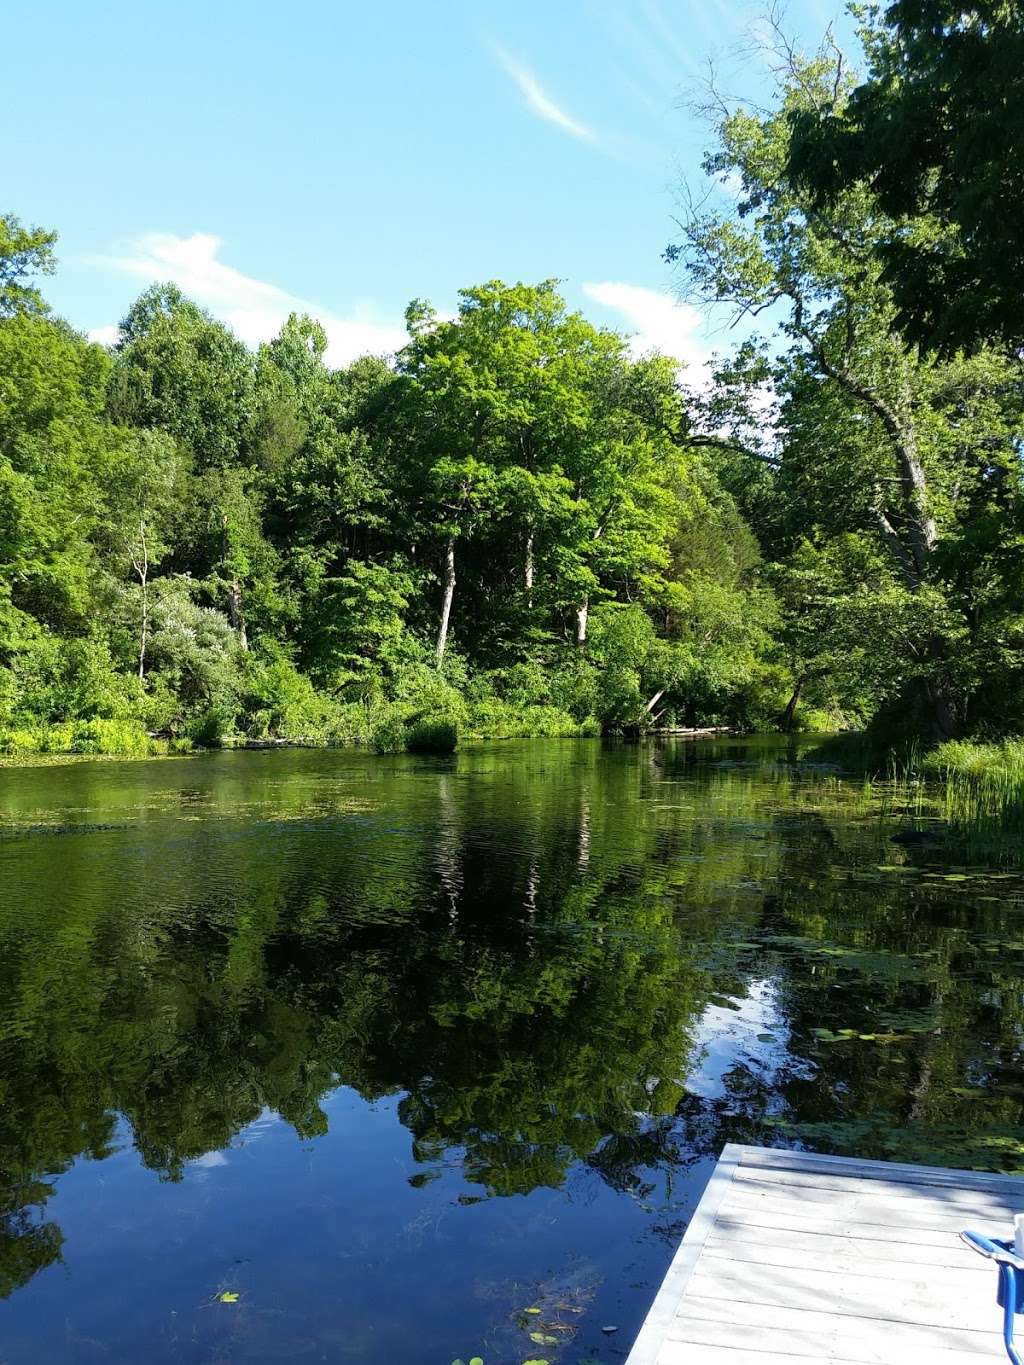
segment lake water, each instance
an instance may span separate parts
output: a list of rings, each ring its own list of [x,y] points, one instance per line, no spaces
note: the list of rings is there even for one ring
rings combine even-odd
[[[945,1164],[1024,1170],[1024,879],[1012,870],[959,863],[947,844],[909,839],[909,816],[775,741],[643,744],[548,741],[482,745],[444,760],[305,751],[221,754],[174,760],[0,770],[0,1361],[4,1364],[325,1361],[443,1365],[481,1355],[487,1364],[621,1362],[725,1140],[741,1140]]]

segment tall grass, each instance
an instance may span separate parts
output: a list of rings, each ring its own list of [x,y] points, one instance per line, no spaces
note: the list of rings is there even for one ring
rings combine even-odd
[[[943,813],[953,829],[983,840],[996,838],[1000,841],[1024,839],[1024,739],[1014,739],[996,743],[986,744],[964,741],[948,741],[926,755],[922,764],[924,771],[936,775],[942,784]]]
[[[882,820],[909,819],[914,823],[944,824],[946,843],[961,854],[1024,861],[1024,739],[1010,739],[1000,742],[950,741],[926,751],[917,740],[904,740],[896,749],[871,735],[842,735],[827,740],[806,755],[804,761],[861,776],[864,795]]]

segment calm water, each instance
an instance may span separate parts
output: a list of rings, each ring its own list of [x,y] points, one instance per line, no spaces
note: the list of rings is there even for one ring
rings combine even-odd
[[[487,1363],[621,1361],[724,1140],[753,1141],[952,1164],[1024,1169],[1024,883],[1017,873],[961,864],[944,844],[891,842],[907,820],[778,743],[623,746],[554,741],[489,745],[442,760],[296,751],[0,771],[0,1359],[2,1363],[349,1361],[434,1365],[481,1354]]]

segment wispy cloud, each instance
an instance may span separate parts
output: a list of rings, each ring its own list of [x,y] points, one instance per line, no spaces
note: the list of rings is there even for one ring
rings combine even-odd
[[[219,259],[222,245],[220,237],[202,232],[186,236],[152,233],[131,244],[124,254],[98,258],[95,262],[150,282],[171,281],[229,325],[241,339],[251,346],[273,337],[291,312],[308,313],[322,323],[328,338],[327,363],[334,367],[343,367],[362,354],[392,354],[404,344],[407,336],[399,324],[381,320],[368,309],[359,307],[350,317],[340,317],[275,285],[250,277]],[[108,345],[116,338],[117,328],[104,327],[95,329],[89,336]]]
[[[531,71],[503,48],[495,44],[495,53],[502,66],[519,89],[531,111],[541,118],[578,140],[596,147],[602,146],[601,139],[595,130],[583,122],[575,118],[557,104],[551,96],[547,94]]]
[[[620,314],[633,333],[630,344],[635,355],[657,351],[678,361],[684,368],[687,382],[699,387],[708,383],[711,352],[702,336],[705,320],[700,312],[690,305],[678,303],[666,294],[648,288],[620,282],[583,283],[583,292],[594,301]]]

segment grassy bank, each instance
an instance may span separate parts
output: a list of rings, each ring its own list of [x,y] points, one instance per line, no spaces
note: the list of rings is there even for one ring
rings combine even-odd
[[[831,736],[804,756],[804,762],[831,766],[848,775],[860,777],[877,798],[880,809],[944,822],[949,839],[956,841],[964,855],[1024,857],[1024,738],[1010,738],[995,742],[956,740],[928,748],[913,738],[894,744],[865,733]]]
[[[1019,842],[1024,840],[1024,739],[1009,739],[998,743],[947,742],[924,756],[921,766],[924,772],[935,777],[941,785],[943,813],[952,828],[969,834],[982,843],[993,840]]]
[[[70,756],[145,758],[216,748],[275,743],[367,747],[381,753],[414,752],[452,752],[461,739],[554,738],[592,736],[601,732],[595,719],[577,720],[567,712],[551,706],[516,707],[491,698],[483,702],[426,710],[406,702],[353,703],[314,715],[299,713],[272,726],[254,726],[241,729],[212,723],[191,736],[170,737],[150,734],[140,721],[107,719],[0,727],[0,759],[9,764]]]

